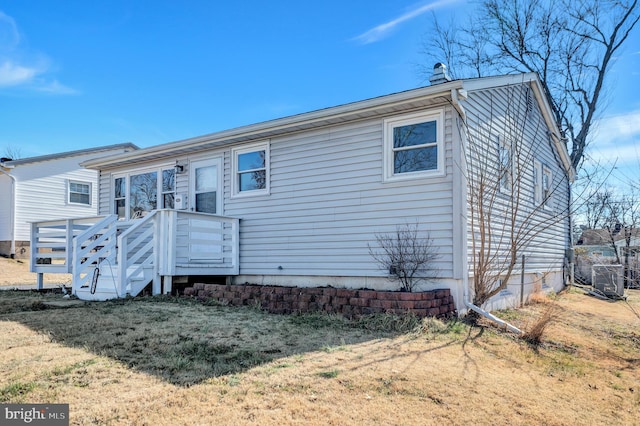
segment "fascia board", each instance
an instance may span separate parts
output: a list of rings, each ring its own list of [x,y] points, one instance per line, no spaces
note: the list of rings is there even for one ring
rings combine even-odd
[[[330,120],[349,119],[358,119],[359,115],[373,111],[377,109],[393,107],[417,100],[433,98],[441,96],[450,97],[451,90],[463,87],[460,80],[416,89],[328,108],[226,130],[201,136],[142,149],[135,152],[117,155],[99,159],[89,160],[83,163],[83,167],[98,169],[126,160],[130,161],[137,160],[142,161],[146,158],[170,155],[174,152],[190,149],[197,150],[201,147],[218,143],[223,144],[227,140],[240,136],[247,137],[258,136],[263,133],[285,132],[298,126],[321,127],[326,126]]]

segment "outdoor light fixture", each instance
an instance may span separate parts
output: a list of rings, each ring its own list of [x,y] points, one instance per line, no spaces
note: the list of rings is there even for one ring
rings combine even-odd
[[[176,174],[180,174],[184,173],[185,169],[184,165],[176,164],[175,166],[175,170]]]

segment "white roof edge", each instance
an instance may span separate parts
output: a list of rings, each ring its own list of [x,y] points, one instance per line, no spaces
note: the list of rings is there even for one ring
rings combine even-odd
[[[570,181],[574,181],[576,173],[572,165],[570,157],[565,144],[562,140],[561,134],[546,94],[537,73],[533,72],[526,73],[480,78],[476,79],[464,80],[464,89],[469,91],[486,89],[494,87],[529,83],[532,87],[538,103],[548,127],[551,131],[553,142],[557,150]]]
[[[570,183],[574,181],[576,176],[576,172],[572,164],[571,158],[564,142],[558,125],[555,119],[554,115],[543,87],[539,79],[536,74],[536,78],[532,82],[533,89],[544,118],[550,130],[552,129],[551,134],[553,141],[570,180]]]
[[[3,165],[10,166],[14,166],[38,162],[48,161],[53,160],[70,157],[119,149],[125,149],[136,150],[140,149],[134,144],[129,142],[124,143],[88,148],[77,150],[32,157],[7,161],[3,163]]]
[[[464,89],[469,90],[480,90],[503,86],[513,85],[527,83],[538,79],[537,73],[529,72],[528,73],[512,74],[493,76],[468,79],[462,80],[464,85]]]
[[[529,83],[531,84],[546,122],[553,136],[553,140],[568,175],[572,181],[575,175],[566,147],[562,141],[558,127],[539,79],[535,72],[528,73],[514,74],[459,80],[428,86],[354,102],[238,127],[182,140],[161,144],[127,153],[89,160],[82,163],[83,166],[96,169],[125,160],[143,159],[151,156],[170,155],[173,151],[188,148],[194,148],[244,135],[249,136],[271,131],[282,130],[299,125],[316,123],[320,126],[324,120],[358,114],[378,108],[390,106],[424,98],[443,96],[449,97],[453,89],[464,89],[468,91],[481,90],[496,87]]]
[[[89,168],[98,168],[126,158],[130,159],[138,157],[143,158],[150,155],[156,155],[164,153],[170,153],[175,150],[186,147],[192,147],[196,148],[200,145],[231,138],[235,136],[256,134],[262,132],[283,129],[297,125],[318,123],[324,120],[362,112],[380,107],[403,103],[416,99],[440,96],[450,96],[451,89],[462,88],[462,80],[458,80],[436,85],[427,86],[336,106],[262,122],[234,128],[191,138],[145,148],[133,153],[121,154],[101,159],[88,160],[83,165]]]

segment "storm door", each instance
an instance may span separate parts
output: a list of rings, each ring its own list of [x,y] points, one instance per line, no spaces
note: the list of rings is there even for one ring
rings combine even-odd
[[[223,183],[222,174],[222,158],[191,162],[191,180],[190,209],[196,212],[223,215],[222,198]],[[223,246],[224,241],[223,232],[223,222],[213,222],[204,218],[190,217],[188,229],[189,262],[204,263],[218,263],[223,261]]]
[[[222,178],[221,174],[222,168],[222,162],[220,158],[215,159],[196,161],[191,164],[191,187],[190,208],[192,211],[222,215],[223,214],[222,205]]]

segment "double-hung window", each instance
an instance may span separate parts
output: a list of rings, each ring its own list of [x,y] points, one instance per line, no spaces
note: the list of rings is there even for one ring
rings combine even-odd
[[[443,151],[443,112],[439,110],[434,112],[405,115],[384,120],[384,162],[385,180],[390,180],[429,176],[444,176]]]
[[[232,149],[232,161],[233,173],[232,192],[234,196],[257,195],[264,195],[269,193],[269,148],[268,143],[261,143],[244,147]]]
[[[68,181],[68,202],[72,204],[76,204],[91,205],[91,185],[90,183],[74,181]]]

